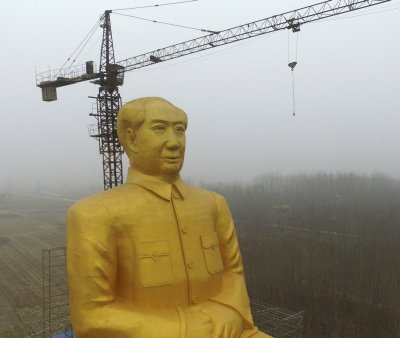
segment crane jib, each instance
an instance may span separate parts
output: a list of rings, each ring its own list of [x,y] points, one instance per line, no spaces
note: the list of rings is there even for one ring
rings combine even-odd
[[[340,1],[326,1],[277,15],[272,16],[261,20],[255,21],[214,33],[166,47],[116,62],[124,67],[125,71],[128,71],[148,66],[155,62],[151,60],[157,59],[157,62],[166,61],[212,48],[240,41],[269,33],[286,29],[291,29],[298,32],[300,25],[342,14],[387,2],[392,0],[365,0],[361,1],[353,0],[344,0]]]
[[[133,70],[198,52],[251,38],[261,35],[285,29],[297,30],[303,24],[354,11],[388,2],[392,0],[343,0],[339,1],[326,1],[262,19],[203,36],[142,54],[137,56],[121,60],[115,63],[124,68],[124,72]],[[51,70],[37,74],[36,84],[40,87],[58,87],[94,79],[100,77],[100,71],[94,74],[88,75],[83,66],[78,66],[73,69],[62,70],[62,69]]]
[[[104,189],[107,190],[123,183],[122,156],[123,150],[118,141],[116,130],[116,120],[121,102],[121,97],[117,88],[123,84],[125,72],[148,66],[225,45],[256,37],[265,34],[286,29],[298,32],[303,24],[320,20],[388,2],[392,0],[336,0],[322,2],[270,17],[209,34],[116,62],[115,59],[110,17],[111,11],[105,11],[101,19],[100,25],[103,30],[99,67],[95,67],[93,61],[89,61],[84,65],[66,69],[62,68],[36,74],[36,85],[42,89],[42,99],[49,102],[57,99],[56,88],[80,82],[91,80],[92,83],[99,85],[99,92],[96,98],[97,112],[89,114],[96,118],[97,122],[90,129],[90,136],[99,141],[99,151],[103,158],[103,167]],[[289,67],[294,68],[295,63],[290,63]]]

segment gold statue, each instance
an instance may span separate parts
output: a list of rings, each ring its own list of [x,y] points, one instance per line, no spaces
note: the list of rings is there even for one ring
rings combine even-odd
[[[270,337],[256,329],[253,323],[243,272],[242,261],[232,218],[226,200],[216,193],[200,189],[184,183],[179,175],[184,159],[187,115],[181,110],[162,98],[151,97],[134,100],[122,106],[119,112],[117,126],[119,140],[130,160],[130,167],[126,184],[79,201],[69,209],[67,231],[67,263],[71,319],[77,338],[219,338]]]

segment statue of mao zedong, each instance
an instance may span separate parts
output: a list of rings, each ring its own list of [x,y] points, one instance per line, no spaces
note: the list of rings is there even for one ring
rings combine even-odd
[[[130,166],[126,183],[115,188],[78,201],[69,209],[67,224],[67,263],[70,309],[73,328],[78,338],[225,338],[270,337],[257,329],[253,324],[244,277],[241,257],[232,217],[225,199],[216,193],[200,189],[182,182],[179,174],[184,160],[187,117],[183,111],[164,99],[153,97],[135,99],[123,105],[119,112],[117,124],[118,138],[130,160]]]

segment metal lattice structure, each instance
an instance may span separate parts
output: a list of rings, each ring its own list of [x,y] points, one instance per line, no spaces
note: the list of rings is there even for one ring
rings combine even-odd
[[[43,331],[30,336],[29,338],[73,338],[73,334],[70,322],[68,302],[68,295],[66,265],[66,247],[47,249],[42,249],[43,277]],[[269,304],[256,299],[251,299],[251,309],[255,323],[260,330],[269,334],[276,338],[303,338],[304,311],[294,312],[278,307]]]
[[[265,34],[287,29],[291,29],[294,33],[300,31],[300,25],[353,11],[380,4],[391,0],[338,0],[334,1],[327,1],[298,9],[242,25],[176,44],[137,56],[119,61],[118,64],[124,68],[124,71],[130,71],[160,62],[169,60],[232,43],[237,42]]]
[[[43,332],[39,334],[44,338],[50,338],[58,334],[67,333],[71,326],[70,323],[68,301],[68,292],[66,274],[66,250],[65,246],[60,248],[44,249],[42,251],[43,277]]]
[[[96,138],[99,143],[99,151],[102,156],[103,162],[103,180],[104,190],[110,189],[123,183],[122,160],[123,150],[118,141],[116,130],[117,113],[121,105],[121,99],[117,88],[110,88],[106,86],[101,86],[97,98],[97,113],[89,115],[97,117],[97,128],[92,132],[90,136]]]
[[[118,89],[118,85],[122,85],[123,79],[118,71],[121,68],[115,64],[115,59],[110,17],[110,11],[106,11],[102,19],[101,28],[103,28],[103,34],[100,59],[100,78],[96,83],[100,85],[97,99],[97,114],[89,114],[96,117],[97,121],[97,133],[90,135],[98,140],[99,144],[99,151],[102,156],[103,162],[103,180],[104,190],[123,184],[122,159],[123,150],[118,141],[116,130],[116,124],[117,114],[121,105],[121,98]]]
[[[63,248],[46,249],[42,250],[43,271],[43,331],[39,333],[32,335],[28,338],[74,338],[70,322],[68,302],[68,294],[66,274],[66,250],[64,246]],[[275,338],[302,338],[304,330],[304,311],[294,312],[278,307],[269,304],[259,300],[251,299],[251,309],[254,321],[257,327],[262,331],[267,333]]]
[[[251,308],[253,316],[253,319],[257,327],[262,331],[267,333],[275,338],[303,338],[304,332],[304,311],[294,312],[262,302],[262,301],[253,299],[251,302]]]
[[[137,69],[184,56],[266,34],[290,28],[294,32],[300,31],[300,25],[385,3],[392,0],[329,0],[284,13],[217,32],[159,49],[117,62],[115,60],[110,18],[111,10],[107,10],[102,17],[100,26],[103,30],[103,38],[101,47],[100,64],[98,71],[95,71],[93,62],[89,61],[85,66],[78,66],[67,70],[63,69],[51,70],[36,75],[36,85],[42,89],[42,97],[44,101],[53,101],[57,99],[56,88],[88,80],[100,86],[97,102],[98,110],[96,114],[92,114],[97,118],[98,126],[98,132],[91,135],[99,140],[99,149],[103,159],[104,189],[106,190],[123,183],[122,171],[122,150],[116,138],[116,116],[121,100],[117,88],[123,84],[123,76],[125,72]]]

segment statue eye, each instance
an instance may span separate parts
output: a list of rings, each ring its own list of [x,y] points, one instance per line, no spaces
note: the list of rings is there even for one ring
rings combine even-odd
[[[153,130],[157,133],[162,133],[166,130],[166,126],[164,125],[154,125],[156,126],[152,127],[152,131]]]
[[[184,127],[179,125],[180,126],[176,126],[175,129],[178,135],[183,135],[185,133],[185,129]]]

